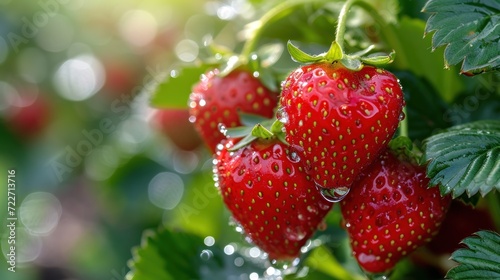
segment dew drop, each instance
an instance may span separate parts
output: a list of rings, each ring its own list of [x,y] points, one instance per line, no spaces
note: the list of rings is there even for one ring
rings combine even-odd
[[[225,136],[227,136],[226,133],[227,135],[227,130],[226,126],[222,123],[219,123],[218,125],[218,129],[220,133],[221,133]]]
[[[206,236],[204,239],[204,244],[209,247],[214,245],[215,244],[215,240],[214,237],[210,236]]]
[[[300,258],[296,258],[292,260],[271,260],[271,263],[274,268],[281,270],[286,270],[292,268],[294,268],[298,266],[300,262]]]
[[[398,118],[399,121],[401,121],[405,119],[405,115],[404,112],[401,112]]]
[[[287,227],[285,231],[286,238],[293,241],[300,241],[305,238],[306,234],[300,227],[290,228],[292,227]]]
[[[381,188],[384,186],[385,186],[385,179],[382,177],[377,177],[375,181],[376,185],[376,187],[380,189]]]
[[[229,221],[229,225],[234,227],[236,232],[238,232],[242,234],[244,234],[244,230],[240,223],[237,221],[232,217],[230,217]]]
[[[351,224],[347,222],[345,225],[346,228],[350,228],[351,226]]]
[[[296,151],[290,151],[289,157],[290,161],[294,163],[298,163],[300,161],[300,157]]]
[[[211,257],[212,259],[213,253],[211,250],[203,250],[200,255],[200,257],[203,261],[207,261],[210,260]]]
[[[178,77],[180,73],[179,71],[174,69],[175,70],[171,70],[170,73],[170,77],[175,78],[177,78]]]
[[[207,103],[205,99],[201,99],[198,101],[198,105],[201,107],[204,107]]]
[[[249,253],[248,251],[250,257],[253,258],[257,258],[261,255],[261,251],[260,249],[256,247],[252,247],[249,251]]]
[[[282,107],[278,109],[276,114],[277,118],[281,123],[286,124],[289,122],[289,117],[287,113],[284,109],[283,107]]]
[[[236,250],[236,246],[232,244],[229,244],[225,246],[223,250],[226,255],[230,255],[234,254]]]
[[[255,71],[252,73],[253,77],[258,78],[260,75],[261,74],[257,71]]]
[[[350,190],[350,188],[344,186],[330,189],[321,187],[322,186],[318,186],[319,189],[321,194],[327,201],[337,203],[335,202],[339,202],[342,200],[346,197]]]
[[[311,205],[308,205],[306,209],[307,209],[308,212],[315,215],[318,214],[318,209],[315,207]]]

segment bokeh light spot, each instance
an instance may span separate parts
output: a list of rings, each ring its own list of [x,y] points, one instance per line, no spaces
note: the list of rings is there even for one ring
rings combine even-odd
[[[65,50],[69,47],[72,42],[75,35],[75,31],[73,26],[71,22],[68,17],[61,15],[55,15],[47,21],[47,24],[38,29],[39,31],[36,37],[36,42],[40,48],[50,52],[60,52]]]
[[[53,195],[47,192],[35,192],[28,195],[21,204],[19,211],[20,220],[26,229],[33,235],[45,235],[51,232],[56,227],[59,222],[60,217],[62,213],[62,207],[58,199]]]
[[[186,62],[190,62],[194,61],[197,57],[199,52],[199,47],[197,43],[192,40],[186,39],[181,41],[177,44],[175,48],[175,52],[179,59]]]
[[[181,200],[184,192],[184,183],[182,179],[177,174],[169,172],[163,172],[156,175],[150,182],[148,188],[148,193],[150,201],[156,206],[163,209],[170,210],[176,207]]]
[[[105,77],[104,76],[104,68],[100,61],[93,56],[87,55],[82,55],[65,61],[57,70],[54,77],[54,82],[59,94],[64,98],[74,101],[82,101],[87,99],[94,95],[103,85]]]
[[[140,47],[148,45],[156,36],[158,31],[158,25],[157,21],[154,16],[150,13],[146,11],[142,10],[133,10],[125,13],[122,17],[119,23],[119,29],[122,36],[126,41],[135,46]]]

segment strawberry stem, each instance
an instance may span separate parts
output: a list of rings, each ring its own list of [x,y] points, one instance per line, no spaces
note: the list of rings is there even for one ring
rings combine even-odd
[[[356,5],[362,8],[377,22],[381,25],[385,25],[385,21],[376,10],[368,3],[364,1],[360,0],[347,0],[344,4],[340,12],[336,32],[335,40],[340,46],[343,50],[344,44],[344,37],[348,12],[352,6]]]
[[[254,31],[252,35],[246,42],[243,47],[240,55],[241,59],[246,60],[250,57],[251,53],[255,50],[257,43],[265,28],[269,26],[271,22],[276,20],[285,16],[287,11],[292,9],[292,8],[306,4],[315,3],[328,3],[332,1],[328,0],[288,0],[290,1],[285,1],[277,5],[271,9],[266,13],[255,23],[257,26]]]
[[[406,117],[400,121],[399,132],[400,136],[408,137],[409,133],[408,120],[406,106],[402,108],[402,114]]]

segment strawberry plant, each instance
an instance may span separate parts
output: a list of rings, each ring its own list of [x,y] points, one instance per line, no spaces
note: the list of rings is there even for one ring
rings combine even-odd
[[[492,279],[500,277],[500,98],[499,51],[500,5],[497,1],[445,0],[414,1],[364,1],[293,0],[289,1],[249,1],[240,6],[221,5],[227,9],[241,9],[239,16],[229,17],[221,7],[208,21],[216,29],[195,39],[202,46],[194,61],[173,65],[151,93],[151,106],[163,110],[182,108],[190,111],[186,119],[193,123],[206,146],[197,156],[205,158],[205,164],[189,174],[193,182],[179,206],[167,213],[162,225],[155,231],[147,231],[141,245],[134,249],[127,279],[417,279],[439,278],[462,279]],[[461,219],[446,219],[449,206],[457,203],[480,207],[491,219],[487,228],[466,229],[479,214],[461,212]],[[452,251],[443,252],[450,261],[444,262],[432,252],[434,236],[442,240],[463,228],[460,240],[450,238]]]

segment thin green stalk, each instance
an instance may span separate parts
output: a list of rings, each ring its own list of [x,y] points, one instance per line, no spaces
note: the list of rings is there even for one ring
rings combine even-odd
[[[402,48],[400,46],[400,42],[395,32],[394,27],[389,24],[387,24],[385,19],[381,16],[373,6],[367,2],[362,0],[348,0],[343,6],[339,15],[339,20],[337,26],[335,40],[343,50],[344,39],[346,24],[347,16],[348,12],[352,6],[358,6],[365,10],[377,23],[381,27],[380,30],[383,37],[388,44],[401,51],[397,52],[398,60],[398,64],[404,68],[408,65],[408,60],[405,53],[401,53]]]
[[[401,119],[399,130],[401,136],[409,137],[409,133],[408,120],[406,107],[403,107],[402,112],[404,115],[405,117],[402,121]]]
[[[337,43],[341,48],[343,51],[344,39],[345,31],[346,27],[347,15],[352,5],[360,1],[358,0],[349,0],[347,1],[346,1],[341,10],[339,14],[339,17],[336,31],[335,40]]]
[[[285,12],[292,9],[292,8],[306,4],[317,3],[328,3],[332,0],[288,0],[290,1],[285,1],[275,6],[262,16],[258,22],[258,26],[251,38],[247,40],[243,47],[241,54],[241,58],[248,58],[253,51],[255,50],[257,43],[266,27],[273,21],[277,20],[282,17],[285,16]]]

